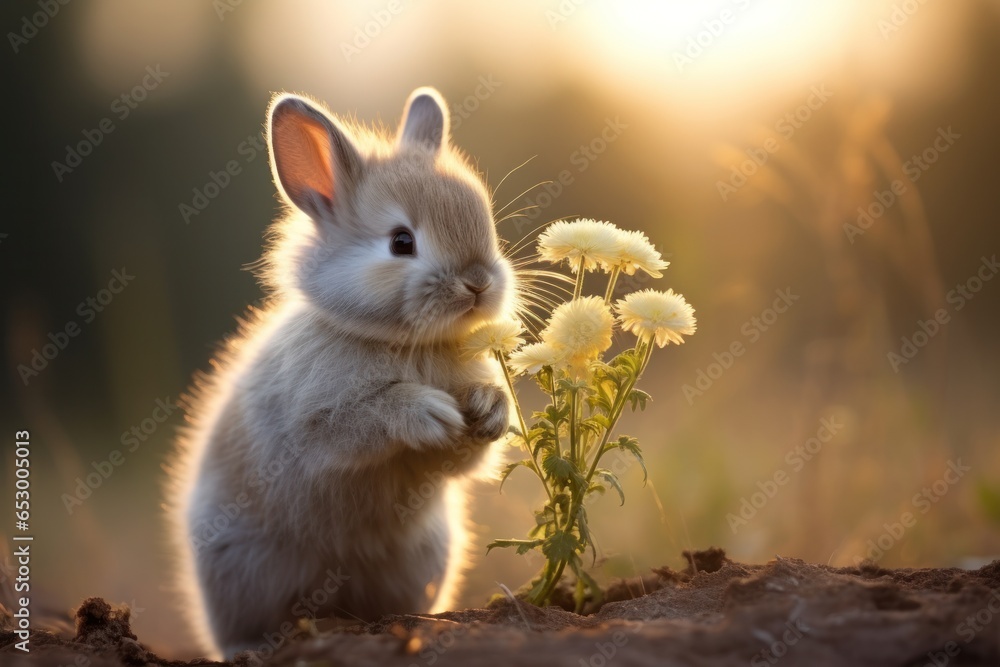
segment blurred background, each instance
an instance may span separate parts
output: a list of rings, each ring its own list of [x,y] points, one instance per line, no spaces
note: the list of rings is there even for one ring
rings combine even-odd
[[[496,209],[527,211],[498,225],[502,237],[515,244],[553,219],[582,215],[644,230],[672,263],[662,281],[626,280],[619,293],[652,286],[679,290],[697,310],[699,329],[685,344],[658,351],[642,383],[655,403],[621,423],[644,447],[650,482],[643,488],[639,466],[618,460],[628,500],[601,498],[590,509],[600,548],[600,576],[627,576],[663,564],[682,567],[681,550],[719,545],[735,558],[760,563],[777,554],[841,566],[872,556],[885,566],[976,566],[1000,555],[1000,352],[996,344],[1000,297],[996,198],[1000,141],[1000,2],[911,0],[509,1],[239,2],[94,0],[74,3],[3,3],[4,145],[0,269],[3,273],[4,432],[3,498],[13,496],[13,431],[31,429],[35,610],[66,611],[90,594],[133,605],[139,637],[167,653],[184,654],[189,642],[177,617],[162,510],[164,465],[183,415],[170,409],[247,306],[263,296],[247,266],[259,257],[264,230],[279,209],[260,137],[267,101],[275,91],[308,92],[338,114],[394,127],[413,87],[436,85],[452,106],[453,141],[475,159],[495,193]],[[522,470],[503,489],[481,484],[476,491],[477,554],[462,604],[479,605],[503,583],[516,588],[540,567],[538,561],[481,548],[490,538],[523,536],[543,492]]]

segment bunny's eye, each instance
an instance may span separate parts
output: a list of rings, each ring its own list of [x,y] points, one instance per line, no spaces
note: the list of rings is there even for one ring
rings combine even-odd
[[[398,230],[392,237],[390,243],[390,250],[395,255],[413,255],[415,251],[415,245],[413,236],[409,231],[403,230]]]

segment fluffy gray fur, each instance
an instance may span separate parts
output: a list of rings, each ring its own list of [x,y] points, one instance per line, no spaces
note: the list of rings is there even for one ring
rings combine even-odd
[[[464,158],[449,145],[447,108],[437,91],[421,88],[412,94],[394,138],[344,123],[301,96],[279,95],[270,106],[267,130],[273,174],[290,212],[274,226],[262,276],[272,292],[267,307],[250,315],[188,399],[191,425],[182,439],[172,474],[170,505],[182,557],[182,582],[195,623],[209,627],[208,642],[223,656],[259,647],[303,613],[302,600],[328,599],[307,615],[371,619],[390,613],[427,613],[452,605],[466,548],[463,479],[488,465],[490,447],[509,427],[508,398],[493,362],[464,358],[457,343],[476,323],[506,315],[512,307],[513,272],[499,247],[486,188]],[[415,239],[415,255],[393,255],[389,243],[402,228]]]

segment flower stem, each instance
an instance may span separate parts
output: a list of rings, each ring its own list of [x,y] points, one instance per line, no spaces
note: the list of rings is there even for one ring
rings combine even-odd
[[[652,341],[644,341],[640,339],[637,343],[635,350],[642,360],[638,371],[635,376],[630,378],[625,387],[616,395],[609,418],[609,424],[596,451],[583,486],[574,487],[569,510],[566,515],[566,523],[562,531],[568,533],[572,531],[576,518],[599,462],[605,452],[605,448],[622,413],[628,397],[648,363],[651,357],[653,346]],[[539,603],[547,601],[559,578],[568,560],[563,559],[558,564],[554,578],[549,582],[539,595]]]
[[[641,339],[636,343],[635,351],[642,359],[639,370],[634,377],[629,379],[627,386],[616,395],[609,419],[609,427],[605,432],[586,478],[588,485],[594,475],[599,461],[624,408],[629,395],[648,364],[652,354],[653,346],[652,341],[645,342]]]
[[[502,353],[498,351],[494,353],[502,369],[511,398],[521,431],[522,436],[522,440],[532,463],[533,468],[541,481],[551,503],[553,499],[553,495],[538,464],[528,439],[528,432],[519,403],[515,394],[511,377]]]
[[[605,304],[610,305],[616,283],[621,271],[621,266],[615,266],[611,272],[608,285],[605,296]]]
[[[553,370],[549,374],[550,380],[550,391],[552,399],[552,405],[557,411],[559,407],[555,383],[555,371]],[[554,431],[555,449],[557,456],[561,457],[561,439],[559,433],[558,423],[554,425]]]
[[[585,273],[584,267],[585,257],[581,256],[577,270],[577,276],[574,290],[573,299],[581,298]]]
[[[574,388],[570,390],[570,455],[570,459],[576,467],[577,463],[578,449],[578,439],[579,435],[578,430],[578,390]]]
[[[567,560],[560,560],[554,571],[550,570],[550,573],[545,585],[538,595],[537,601],[533,601],[536,605],[541,606],[549,601],[554,590],[560,579],[566,564]]]

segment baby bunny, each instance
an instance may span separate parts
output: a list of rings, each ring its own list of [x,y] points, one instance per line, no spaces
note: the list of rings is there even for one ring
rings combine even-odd
[[[200,610],[211,644],[226,657],[293,635],[298,616],[335,616],[370,621],[389,613],[429,613],[452,605],[465,551],[463,479],[488,465],[490,444],[504,436],[509,424],[507,396],[494,361],[466,359],[458,343],[477,323],[511,315],[514,271],[500,250],[486,187],[463,157],[450,146],[447,106],[435,89],[421,88],[410,96],[395,138],[347,124],[301,96],[278,95],[270,106],[267,131],[273,177],[289,211],[273,228],[261,275],[271,294],[266,306],[251,313],[188,399],[190,417],[172,473],[171,512],[176,524],[191,609]]]

